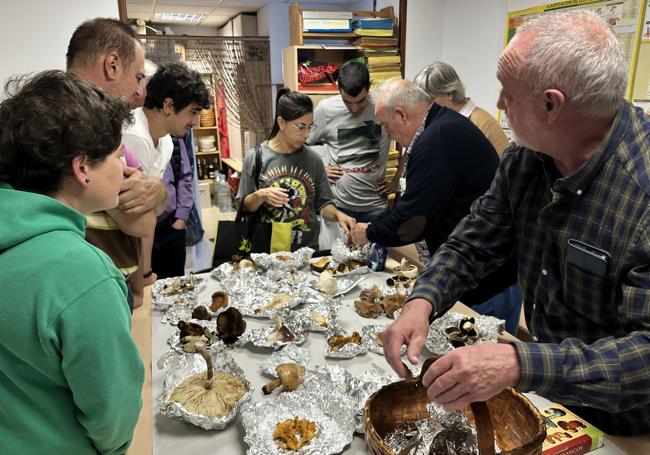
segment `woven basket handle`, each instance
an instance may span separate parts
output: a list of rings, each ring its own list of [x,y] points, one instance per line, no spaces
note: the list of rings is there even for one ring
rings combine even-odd
[[[495,455],[494,430],[490,413],[487,405],[485,401],[479,401],[470,403],[470,408],[474,416],[477,434],[479,455]],[[424,374],[434,362],[442,356],[434,356],[424,361],[418,381],[419,385],[422,386],[422,378]]]

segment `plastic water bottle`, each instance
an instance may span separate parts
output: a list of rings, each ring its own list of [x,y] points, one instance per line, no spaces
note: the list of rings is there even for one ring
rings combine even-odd
[[[228,212],[232,210],[231,191],[230,187],[226,181],[224,175],[218,172],[216,179],[216,188],[218,203],[219,210],[222,212]]]
[[[388,254],[388,248],[378,243],[372,243],[368,258],[368,265],[372,271],[380,271],[384,270]]]

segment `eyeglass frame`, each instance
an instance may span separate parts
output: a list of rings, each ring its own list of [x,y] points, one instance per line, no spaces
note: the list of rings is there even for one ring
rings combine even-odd
[[[285,122],[291,125],[299,131],[297,132],[304,134],[305,132],[310,133],[312,132],[315,126],[313,122],[309,125],[305,125],[304,123],[300,122],[300,124],[297,124],[293,122]]]

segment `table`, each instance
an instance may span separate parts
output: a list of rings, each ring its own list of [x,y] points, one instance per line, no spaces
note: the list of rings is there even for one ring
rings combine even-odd
[[[129,454],[141,455],[146,454],[164,455],[190,452],[238,455],[244,455],[248,446],[243,441],[244,431],[239,415],[224,431],[206,431],[188,424],[160,415],[157,400],[161,393],[165,374],[154,365],[157,359],[170,348],[165,341],[176,330],[172,325],[160,323],[162,313],[155,311],[151,312],[151,299],[149,290],[144,306],[134,312],[133,332],[148,367],[143,394],[145,404]],[[308,350],[311,356],[310,366],[327,364],[338,365],[345,368],[355,377],[375,365],[387,370],[389,367],[382,356],[370,352],[352,359],[325,359],[323,353],[326,340],[325,334],[310,332],[302,347]],[[245,372],[254,389],[252,401],[274,400],[278,392],[268,396],[263,395],[261,388],[269,380],[257,372],[258,364],[267,359],[272,350],[249,345],[231,350],[233,357]],[[353,330],[360,330],[363,325],[391,322],[389,318],[366,319],[356,314],[353,303],[362,288],[383,283],[388,273],[371,273],[364,282],[345,297],[339,315],[342,327],[349,333]],[[642,454],[650,453],[650,436],[628,438],[608,436],[604,447],[591,453],[595,455]],[[359,455],[367,453],[363,435],[355,434],[352,443],[343,451],[347,455]],[[217,287],[217,282],[210,278],[207,287],[199,296],[199,303],[209,303],[211,294]],[[266,319],[247,318],[247,330],[271,326],[272,322]],[[476,313],[458,302],[451,310],[469,314]],[[539,406],[546,406],[542,398],[528,395]],[[503,340],[514,339],[510,334],[504,334]],[[147,335],[152,340],[148,350],[146,341]],[[149,327],[142,327],[150,321]]]

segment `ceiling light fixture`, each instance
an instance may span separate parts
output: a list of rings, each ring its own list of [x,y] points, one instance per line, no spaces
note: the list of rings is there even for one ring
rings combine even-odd
[[[168,22],[193,23],[198,23],[202,21],[206,16],[205,14],[177,13],[155,13],[154,18],[155,21]]]

